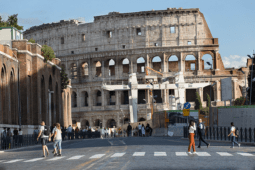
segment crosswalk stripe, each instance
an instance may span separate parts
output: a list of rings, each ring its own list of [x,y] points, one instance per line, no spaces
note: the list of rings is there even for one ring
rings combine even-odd
[[[14,160],[13,160],[6,162],[3,163],[12,163],[24,160],[22,159],[16,159]]]
[[[110,157],[121,157],[126,153],[115,153],[115,154]]]
[[[197,152],[197,155],[200,156],[211,156],[209,153],[205,152]]]
[[[187,156],[189,155],[185,152],[176,152],[176,156]]]
[[[232,154],[225,152],[215,152],[221,156],[234,156]]]
[[[79,159],[84,156],[86,155],[76,155],[78,156],[74,156],[66,160],[75,160]]]
[[[241,155],[244,156],[255,156],[249,153],[236,153]]]
[[[61,159],[65,157],[66,156],[60,156],[62,157],[57,157],[50,159],[46,160],[48,161],[52,161]]]
[[[99,158],[103,157],[105,154],[97,154],[95,155],[90,157],[90,159]]]
[[[132,155],[135,156],[144,156],[145,154],[145,152],[136,152]]]
[[[32,159],[24,161],[25,162],[33,162],[44,159],[45,158],[35,158],[33,159]]]
[[[166,153],[167,152],[154,152],[154,156],[167,156]]]

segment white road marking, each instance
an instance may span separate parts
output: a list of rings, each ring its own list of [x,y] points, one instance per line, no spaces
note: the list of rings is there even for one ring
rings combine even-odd
[[[97,154],[91,157],[90,158],[90,159],[99,158],[103,157],[105,154]]]
[[[197,152],[197,155],[200,156],[211,156],[209,153],[205,152]]]
[[[32,159],[24,161],[25,162],[33,162],[44,159],[45,158],[35,158],[33,159]]]
[[[76,155],[78,156],[74,156],[66,160],[75,160],[79,159],[84,156],[86,155]]]
[[[112,142],[108,140],[108,142],[112,145],[114,144]]]
[[[12,163],[24,160],[22,159],[16,159],[14,160],[13,160],[6,162],[3,163]]]
[[[249,153],[236,153],[241,155],[244,156],[255,156]]]
[[[135,156],[145,156],[145,152],[136,152],[132,155]]]
[[[154,156],[167,156],[166,153],[167,152],[154,152]]]
[[[110,157],[121,157],[126,153],[115,153],[115,154]]]
[[[221,156],[234,156],[232,154],[225,152],[215,152]]]
[[[187,156],[189,155],[185,152],[176,152],[176,156]]]
[[[125,145],[127,144],[122,140],[119,141]]]
[[[47,160],[48,161],[53,161],[61,159],[65,157],[66,156],[60,156],[62,157],[57,157]]]

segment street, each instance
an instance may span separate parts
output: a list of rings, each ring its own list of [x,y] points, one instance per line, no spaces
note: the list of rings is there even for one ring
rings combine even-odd
[[[197,148],[197,155],[188,155],[187,150],[189,141],[176,137],[131,137],[129,138],[91,139],[66,141],[61,144],[63,149],[61,157],[54,157],[52,153],[53,150],[52,143],[48,145],[50,154],[47,158],[42,158],[42,151],[40,146],[38,146],[5,152],[0,155],[0,170],[14,169],[23,170],[21,169],[41,170],[50,169],[58,170],[62,169],[73,170],[98,170],[119,169],[123,170],[154,169],[170,169],[174,170],[185,169],[207,169],[205,170],[217,169],[236,170],[255,169],[255,150],[254,146],[247,146],[241,145],[241,147],[230,148],[231,144],[227,143],[211,142],[211,146],[208,148],[202,144],[202,148]],[[196,140],[196,147],[197,147],[198,143]]]

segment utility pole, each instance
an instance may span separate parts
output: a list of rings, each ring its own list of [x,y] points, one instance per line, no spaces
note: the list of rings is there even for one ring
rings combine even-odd
[[[247,55],[251,60],[252,58],[252,65],[251,76],[251,80],[250,93],[250,101],[249,105],[251,105],[251,100],[252,92],[252,88],[253,74],[253,63],[255,55],[253,50],[253,57],[249,56],[251,55]]]

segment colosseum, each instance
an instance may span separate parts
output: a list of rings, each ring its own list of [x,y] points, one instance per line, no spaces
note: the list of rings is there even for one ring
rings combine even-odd
[[[93,23],[83,23],[76,20],[62,20],[56,23],[50,23],[32,27],[24,32],[25,39],[33,38],[38,44],[47,44],[53,48],[57,57],[61,59],[62,65],[72,80],[72,115],[73,123],[80,122],[82,127],[89,126],[96,126],[107,127],[120,126],[128,122],[135,122],[150,119],[151,110],[150,106],[155,102],[154,107],[155,111],[169,109],[181,109],[184,102],[190,102],[193,110],[195,108],[196,92],[200,94],[203,106],[207,106],[207,94],[210,94],[210,85],[212,89],[211,100],[213,106],[220,106],[225,104],[221,99],[221,79],[232,77],[232,100],[244,95],[246,87],[245,83],[249,70],[250,60],[247,61],[247,66],[239,69],[225,68],[219,52],[218,38],[213,37],[203,14],[198,8],[186,9],[167,8],[167,10],[157,10],[128,13],[111,12],[107,15],[95,16]],[[154,91],[151,96],[149,90]]]

